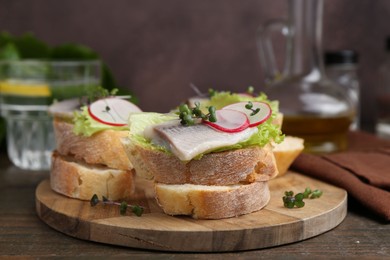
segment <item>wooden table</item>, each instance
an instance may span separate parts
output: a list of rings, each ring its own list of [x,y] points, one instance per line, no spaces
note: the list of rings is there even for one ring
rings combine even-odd
[[[287,245],[259,250],[211,254],[178,253],[151,251],[114,246],[81,240],[66,235],[52,229],[38,218],[35,209],[35,189],[42,180],[48,178],[49,173],[44,171],[33,172],[21,170],[11,165],[3,150],[0,154],[0,257],[9,256],[34,257],[32,258],[57,256],[68,257],[78,256],[91,257],[142,257],[146,259],[153,258],[176,258],[197,259],[214,257],[212,259],[237,258],[285,258],[294,259],[322,257],[331,257],[335,258],[344,257],[390,257],[390,225],[382,222],[357,205],[353,200],[349,198],[349,208],[347,217],[339,226],[332,230],[316,237],[303,241]]]

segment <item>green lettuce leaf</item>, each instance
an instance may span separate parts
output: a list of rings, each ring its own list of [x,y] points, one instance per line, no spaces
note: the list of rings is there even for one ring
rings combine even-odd
[[[272,110],[273,114],[278,114],[279,112],[279,102],[277,101],[269,101],[265,93],[261,93],[257,96],[253,96],[234,93],[232,93],[227,91],[224,91],[220,92],[214,92],[214,95],[210,98],[209,102],[207,102],[203,105],[208,106],[212,105],[216,107],[216,109],[220,109],[228,105],[235,103],[248,101],[257,102],[265,102],[269,104]]]
[[[131,134],[134,135],[143,135],[143,133],[146,127],[177,119],[179,118],[178,115],[174,114],[164,114],[152,112],[142,112],[140,113],[134,113],[129,116],[129,129]]]
[[[125,126],[112,126],[105,124],[99,122],[93,119],[89,114],[87,106],[83,106],[80,111],[75,112],[74,115],[73,121],[74,125],[73,132],[77,135],[91,136],[92,135],[100,131],[107,130],[116,130],[120,131],[123,130],[127,130],[129,129],[127,125]]]
[[[131,141],[139,145],[148,149],[154,150],[158,150],[162,152],[171,153],[165,147],[153,145],[150,140],[146,139],[143,134],[144,130],[149,126],[155,125],[169,121],[178,119],[178,116],[174,114],[165,114],[150,112],[144,112],[140,113],[134,113],[129,116],[129,133],[130,133],[129,137]]]

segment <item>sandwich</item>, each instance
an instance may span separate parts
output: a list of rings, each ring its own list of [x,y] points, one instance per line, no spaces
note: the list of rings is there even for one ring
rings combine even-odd
[[[270,196],[268,181],[276,177],[278,173],[278,169],[273,151],[274,144],[281,143],[284,137],[280,129],[282,117],[278,111],[278,103],[274,101],[269,101],[264,94],[250,97],[221,91],[202,104],[196,102],[192,108],[182,104],[176,113],[163,114],[157,113],[132,113],[129,118],[129,137],[121,139],[127,155],[133,165],[137,175],[154,181],[156,200],[165,213],[171,215],[187,215],[197,219],[219,219],[239,216],[260,210],[269,202]]]
[[[196,91],[200,95],[188,99],[187,103],[190,107],[194,107],[196,102],[200,102],[204,108],[210,105],[215,105],[218,109],[236,102],[259,100],[267,99],[265,94],[261,94],[256,98],[254,95],[253,88],[250,86],[246,92],[234,94],[225,91],[219,92],[210,89],[208,96],[202,93],[194,87]],[[272,142],[273,152],[278,170],[278,174],[276,177],[284,176],[293,162],[304,149],[304,141],[302,138],[291,136],[286,136],[279,142]],[[283,123],[283,114],[279,112],[273,120],[273,124],[281,127]],[[274,109],[277,108],[277,104],[274,104]]]
[[[133,194],[135,186],[134,181],[134,171],[133,166],[126,154],[120,140],[128,135],[127,116],[132,112],[141,112],[139,108],[126,100],[115,97],[104,97],[90,104],[81,104],[80,99],[71,99],[56,103],[49,108],[49,112],[53,117],[53,124],[56,143],[56,149],[52,155],[52,162],[50,174],[50,184],[52,189],[58,193],[75,199],[88,200],[95,194],[100,197],[104,196],[109,199],[116,200],[128,198]]]

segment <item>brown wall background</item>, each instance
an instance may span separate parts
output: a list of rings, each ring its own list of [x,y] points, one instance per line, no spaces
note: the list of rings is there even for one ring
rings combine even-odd
[[[263,75],[258,58],[255,42],[256,28],[267,20],[276,17],[287,17],[287,0],[195,0],[110,0],[0,0],[0,29],[18,35],[29,31],[53,45],[70,42],[75,42],[87,45],[99,52],[102,57],[112,70],[119,84],[134,91],[139,98],[141,107],[147,111],[166,111],[195,93],[188,86],[192,82],[205,92],[209,87],[221,90],[244,91],[250,84],[258,91],[264,90]],[[375,93],[381,86],[377,71],[385,56],[384,41],[386,36],[390,34],[390,0],[325,0],[323,43],[324,49],[356,49],[360,54],[360,64],[359,75],[361,82],[362,110],[362,119],[366,129],[370,130],[375,120]]]

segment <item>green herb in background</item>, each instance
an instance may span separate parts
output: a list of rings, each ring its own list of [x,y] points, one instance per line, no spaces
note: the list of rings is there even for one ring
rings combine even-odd
[[[20,56],[17,47],[12,43],[6,43],[0,50],[0,60],[19,60],[20,58]]]
[[[42,41],[38,39],[31,33],[27,33],[19,37],[15,37],[6,32],[2,32],[0,35],[0,58],[8,60],[31,59],[50,59],[50,49],[48,45]]]
[[[5,151],[5,140],[6,126],[5,121],[1,116],[0,119],[0,151]]]
[[[94,60],[99,59],[99,58],[98,54],[91,49],[85,46],[77,44],[71,44],[67,43],[57,46],[53,47],[50,53],[50,59],[55,60]]]

